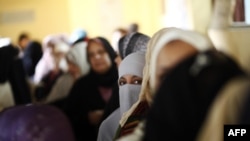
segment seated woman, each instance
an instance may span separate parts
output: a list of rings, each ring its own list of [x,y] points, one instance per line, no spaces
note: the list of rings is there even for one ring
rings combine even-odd
[[[236,62],[228,56],[217,51],[206,51],[190,57],[184,60],[171,70],[165,71],[165,73],[168,73],[164,81],[161,82],[161,86],[155,96],[154,102],[148,114],[146,122],[146,127],[144,141],[161,141],[162,139],[167,140],[182,140],[184,135],[186,140],[196,140],[196,138],[208,113],[209,109],[216,97],[218,97],[219,93],[227,82],[239,77],[247,77]],[[220,128],[224,124],[216,124],[216,126],[213,130]],[[222,111],[216,114],[226,113],[226,111]],[[216,109],[220,107],[217,105]],[[224,101],[220,102],[224,104]],[[209,138],[213,137],[207,136]]]
[[[65,62],[64,57],[66,53],[69,49],[69,45],[68,45],[62,40],[60,36],[52,36],[52,35],[46,37],[43,42],[43,46],[44,52],[42,57],[38,63],[36,67],[34,79],[34,82],[36,86],[35,91],[36,102],[43,102],[49,94],[58,79],[65,71],[64,67],[66,63]]]
[[[87,48],[87,59],[90,66],[90,71],[87,75],[82,77],[76,81],[71,90],[67,98],[65,106],[65,110],[73,126],[77,141],[87,140],[90,141],[96,141],[99,125],[101,121],[103,115],[103,111],[111,96],[113,92],[113,87],[117,82],[118,77],[118,73],[116,65],[114,61],[117,55],[107,40],[101,37],[97,37],[89,40]]]
[[[119,78],[118,82],[119,86],[119,97],[120,107],[117,109],[109,116],[103,121],[99,128],[98,141],[109,141],[113,140],[117,128],[119,124],[119,120],[121,119],[123,113],[130,109],[131,106],[138,100],[141,87],[141,83],[143,78],[143,70],[145,63],[145,53],[141,52],[137,52],[129,55],[123,60],[119,66]]]
[[[61,75],[55,83],[52,89],[46,98],[45,103],[49,103],[59,107],[59,108],[63,108],[63,102],[66,98],[70,91],[70,90],[75,82],[81,77],[82,77],[88,74],[89,72],[90,67],[87,61],[86,46],[73,46],[66,55],[66,59],[68,66],[68,72],[67,72]]]
[[[18,49],[13,46],[12,44],[7,44],[9,45],[0,46],[0,67],[1,65],[0,74],[0,112],[4,109],[15,105],[31,103],[31,96],[29,87],[28,83],[21,59],[19,58],[18,57]]]
[[[62,59],[65,53],[69,50],[69,46],[66,40],[68,39],[63,34],[59,34],[57,35],[49,35],[44,38],[42,44],[43,54],[41,58],[37,64],[35,70],[34,78],[34,82],[35,84],[39,84],[45,76],[49,73],[53,71],[54,73],[60,69],[63,70],[65,69],[65,63]]]
[[[150,38],[150,37],[144,34],[137,32],[133,32],[126,35],[119,40],[119,51],[118,55],[115,60],[117,67],[119,67],[120,62],[127,56],[132,53],[140,51],[142,52],[146,52],[147,48],[147,44]],[[113,95],[112,95],[110,100],[105,109],[103,119],[107,118],[109,115],[119,107],[119,89],[118,84],[115,88]]]
[[[169,70],[175,67],[179,63],[189,57],[200,52],[202,52],[213,49],[211,41],[205,36],[196,32],[192,31],[175,28],[163,28],[154,34],[150,41],[149,40],[146,56],[146,64],[144,68],[144,74],[143,78],[142,87],[140,94],[139,100],[131,107],[129,111],[124,114],[120,122],[119,129],[116,135],[116,139],[122,138],[120,140],[130,141],[135,138],[139,138],[138,141],[142,137],[143,131],[139,132],[139,135],[133,135],[123,138],[121,137],[131,134],[135,129],[139,123],[145,119],[148,112],[153,102],[154,96],[160,86],[163,79]],[[138,133],[137,130],[133,133]]]

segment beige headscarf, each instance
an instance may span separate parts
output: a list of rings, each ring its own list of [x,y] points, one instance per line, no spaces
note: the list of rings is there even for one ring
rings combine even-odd
[[[164,46],[165,45],[170,42],[176,40],[180,40],[185,42],[195,47],[198,52],[202,52],[207,50],[213,48],[212,42],[205,36],[197,32],[189,30],[185,30],[174,28],[172,28],[167,30],[162,30],[157,33],[159,34],[155,34],[159,37],[152,38],[155,40],[151,40],[149,44],[149,46],[154,46],[154,50],[152,50],[152,55],[150,61],[153,66],[151,66],[149,72],[150,70],[150,88],[152,92],[150,93],[154,93],[156,90],[155,91],[156,85],[155,87],[156,81],[156,64],[158,55]]]
[[[206,36],[194,31],[186,30],[175,28],[163,28],[154,34],[152,38],[149,41],[148,46],[147,44],[146,61],[145,66],[143,72],[143,79],[142,86],[139,99],[130,109],[129,111],[125,113],[120,121],[121,126],[123,126],[127,120],[128,118],[138,105],[141,101],[147,101],[149,105],[150,104],[152,103],[154,94],[155,92],[155,75],[156,69],[155,71],[156,60],[159,53],[162,48],[168,43],[175,40],[180,40],[188,43],[195,47],[199,52],[202,52],[213,48],[213,45],[209,38]]]

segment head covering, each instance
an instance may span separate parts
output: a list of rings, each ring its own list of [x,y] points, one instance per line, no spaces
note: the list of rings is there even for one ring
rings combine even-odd
[[[143,77],[143,71],[142,71],[144,67],[145,63],[145,52],[135,52],[128,55],[128,56],[123,59],[119,67],[119,78],[120,78],[125,75],[128,74],[135,75],[141,77]]]
[[[90,67],[87,61],[87,57],[86,48],[87,44],[88,43],[84,42],[83,43],[73,46],[67,54],[66,56],[69,61],[70,61],[79,67],[81,72],[80,76],[85,75],[89,72],[90,68]]]
[[[90,68],[90,72],[91,78],[93,78],[96,82],[97,84],[105,87],[106,86],[110,87],[111,85],[112,87],[113,83],[117,81],[118,75],[118,71],[116,66],[115,59],[117,55],[113,48],[108,41],[108,40],[102,37],[95,37],[97,38],[90,39],[89,42],[96,42],[102,45],[105,50],[106,50],[111,61],[111,66],[109,70],[104,74],[99,74],[95,72],[92,68]],[[87,53],[87,58],[89,62],[89,57]],[[87,48],[89,47],[88,45]]]
[[[143,70],[145,63],[145,53],[141,52],[137,52],[129,55],[122,61],[119,67],[119,79],[123,76],[128,74],[130,75],[134,75],[143,78]],[[131,106],[138,100],[140,91],[141,89],[141,85],[125,84],[126,85],[119,86],[119,93],[120,107],[121,115],[130,109]]]
[[[80,29],[75,29],[71,35],[70,39],[70,43],[73,44],[74,44],[80,40],[82,40],[87,37],[87,33],[84,29],[78,28]]]
[[[11,44],[11,39],[9,38],[2,38],[0,35],[0,48],[5,46],[9,46],[7,45]]]
[[[175,28],[172,28],[168,29],[163,29],[156,33],[153,38],[150,42],[149,44],[150,46],[154,46],[154,49],[151,54],[152,54],[151,61],[150,59],[150,64],[155,65],[151,67],[150,68],[150,88],[153,93],[154,93],[155,89],[156,79],[156,63],[158,55],[164,46],[170,42],[176,40],[180,40],[187,43],[191,45],[195,48],[198,50],[196,51],[202,52],[210,49],[213,48],[213,45],[209,38],[199,33],[194,31],[186,30]]]
[[[23,59],[22,59],[24,67],[25,70],[28,76],[33,76],[35,72],[35,68],[38,62],[41,58],[43,53],[42,51],[42,47],[40,43],[37,41],[32,41],[30,42],[29,42],[25,50],[24,51]]]
[[[146,51],[147,47],[147,44],[150,38],[146,35],[141,33],[135,32],[131,32],[133,33],[130,33],[123,37],[119,40],[119,53],[122,59],[123,59],[129,54],[133,52],[140,51]]]
[[[197,54],[199,55],[194,55],[180,63],[179,65],[169,72],[156,95],[155,99],[148,115],[146,127],[145,137],[145,141],[155,141],[159,140],[163,138],[167,140],[180,140],[184,137],[178,135],[184,135],[186,140],[194,140],[207,114],[208,109],[216,96],[226,82],[236,77],[244,74],[238,65],[230,58],[224,54],[218,52],[213,50],[205,52]]]
[[[9,141],[13,140],[13,138],[17,141],[38,141],[36,140],[43,141],[74,141],[74,135],[70,124],[67,118],[61,111],[54,107],[47,105],[29,105],[27,106],[19,106],[7,109],[1,113],[0,118],[0,140],[5,141]]]
[[[34,81],[35,83],[39,83],[42,79],[49,71],[53,70],[56,64],[55,61],[55,59],[51,52],[52,52],[52,47],[54,47],[56,53],[57,52],[66,53],[69,51],[70,47],[65,40],[67,39],[64,39],[64,34],[56,34],[54,35],[49,35],[45,37],[42,43],[43,51],[43,55],[39,62],[38,63],[35,70]],[[61,70],[65,71],[67,70],[67,66],[66,62],[63,57],[59,62],[59,66]]]
[[[52,35],[48,35],[43,39],[42,44],[42,45],[44,52],[47,50],[51,50],[52,47],[55,48],[55,51],[60,52],[66,53],[69,49],[70,47],[68,43],[68,37],[64,34],[50,34]]]

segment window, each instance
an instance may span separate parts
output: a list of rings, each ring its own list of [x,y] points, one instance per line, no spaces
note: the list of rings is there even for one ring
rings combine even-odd
[[[235,5],[234,9],[235,7],[233,14],[233,20],[237,25],[237,23],[240,24],[247,25],[245,24],[250,24],[250,1],[248,0],[235,0]]]

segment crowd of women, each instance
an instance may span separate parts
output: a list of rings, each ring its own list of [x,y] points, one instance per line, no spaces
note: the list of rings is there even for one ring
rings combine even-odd
[[[0,48],[0,141],[114,141],[178,141],[184,139],[190,141],[223,141],[223,128],[225,124],[250,124],[249,113],[250,96],[248,72],[243,71],[240,65],[228,55],[217,50],[207,36],[195,31],[173,28],[162,28],[151,37],[138,31],[127,32],[119,38],[116,50],[105,37],[89,37],[85,30],[77,30],[69,37],[63,34],[55,34],[45,37],[42,43],[32,40],[26,35],[20,36],[20,49],[11,43],[3,45]]]

